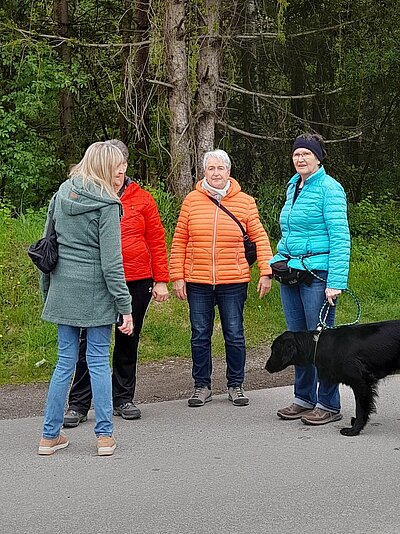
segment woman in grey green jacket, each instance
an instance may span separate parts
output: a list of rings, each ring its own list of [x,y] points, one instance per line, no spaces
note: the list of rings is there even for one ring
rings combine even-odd
[[[121,205],[114,188],[115,178],[124,162],[124,157],[118,148],[108,143],[97,142],[91,145],[80,162],[71,170],[69,179],[62,184],[50,203],[46,227],[51,216],[54,220],[58,244],[58,262],[56,267],[49,275],[41,274],[41,289],[44,302],[43,319],[58,325],[58,360],[50,383],[44,419],[42,438],[39,445],[39,454],[49,455],[69,445],[68,438],[61,433],[66,397],[78,354],[80,327],[87,327],[87,351],[86,355],[92,386],[96,423],[97,449],[99,455],[112,455],[117,445],[113,436],[111,381],[109,358],[112,324],[116,322],[119,313],[122,317],[121,332],[130,335],[132,331],[131,298],[125,282],[122,262],[120,232]]]

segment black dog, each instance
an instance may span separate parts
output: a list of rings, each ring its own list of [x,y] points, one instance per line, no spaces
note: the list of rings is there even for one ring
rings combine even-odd
[[[341,434],[347,436],[354,436],[359,434],[366,424],[370,415],[375,409],[375,399],[377,395],[377,382],[381,379],[400,369],[400,320],[389,321],[340,327],[336,329],[323,330],[318,337],[317,332],[285,332],[276,338],[272,345],[271,356],[268,360],[265,367],[271,374],[280,371],[291,365],[303,366],[312,363],[316,365],[319,378],[330,383],[342,383],[351,387],[355,396],[356,406],[356,417],[351,420],[351,427],[341,429]]]

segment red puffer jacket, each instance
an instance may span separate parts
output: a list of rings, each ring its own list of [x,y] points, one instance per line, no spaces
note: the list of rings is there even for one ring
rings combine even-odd
[[[121,234],[123,263],[126,281],[131,281],[153,277],[155,282],[169,282],[168,264],[165,235],[156,203],[150,193],[140,187],[137,183],[132,182],[125,190],[121,198],[124,213],[121,222]]]

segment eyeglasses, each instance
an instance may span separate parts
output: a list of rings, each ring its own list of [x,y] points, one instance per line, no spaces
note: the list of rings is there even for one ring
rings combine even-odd
[[[309,159],[316,156],[311,152],[307,152],[305,153],[297,153],[292,155],[292,159],[295,160],[297,160],[301,158],[305,159]]]

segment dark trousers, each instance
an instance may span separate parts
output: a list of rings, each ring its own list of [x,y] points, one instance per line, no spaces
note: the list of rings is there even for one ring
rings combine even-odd
[[[132,313],[134,320],[134,331],[132,336],[128,336],[120,332],[116,326],[115,331],[115,342],[113,354],[113,365],[112,382],[113,402],[114,408],[126,402],[132,402],[135,394],[139,338],[143,323],[152,295],[153,279],[144,279],[146,280],[128,281],[127,285],[132,298]],[[82,414],[86,415],[90,408],[92,399],[92,393],[89,373],[86,361],[86,329],[82,329],[80,338],[79,351],[79,356],[72,385],[69,394],[69,409],[77,411]]]

